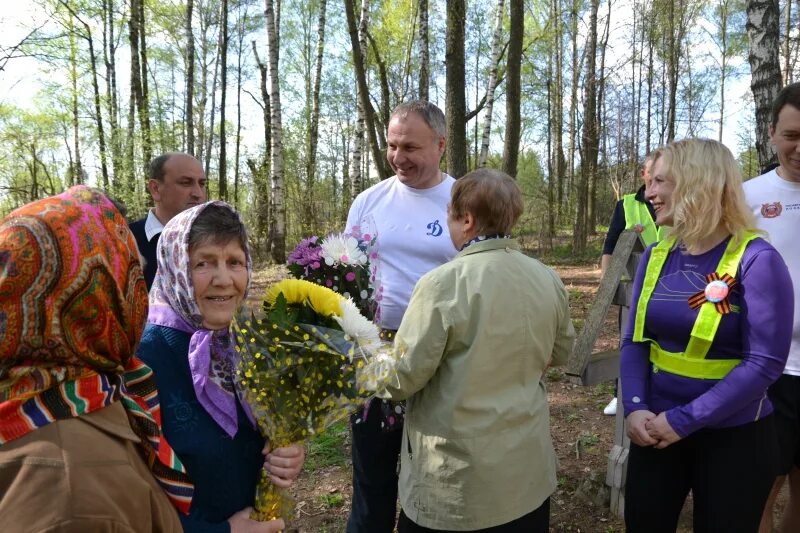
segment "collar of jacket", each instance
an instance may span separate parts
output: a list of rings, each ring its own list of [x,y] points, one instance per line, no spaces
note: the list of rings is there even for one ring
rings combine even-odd
[[[459,252],[455,257],[457,258],[473,254],[501,249],[520,251],[520,247],[516,240],[517,239],[500,238],[498,239],[490,239],[472,244],[465,249]]]

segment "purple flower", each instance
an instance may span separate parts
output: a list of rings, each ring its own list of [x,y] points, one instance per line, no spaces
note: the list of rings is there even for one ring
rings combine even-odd
[[[333,284],[332,280],[328,279],[325,281],[325,285],[330,288]]]
[[[345,276],[345,279],[349,282],[350,282],[354,281],[356,277],[355,273],[351,271],[352,272],[348,272]]]
[[[291,265],[294,264],[306,267],[310,265],[314,268],[318,268],[321,257],[321,249],[317,242],[319,237],[313,236],[312,237],[302,240],[290,254],[287,259],[287,264]]]

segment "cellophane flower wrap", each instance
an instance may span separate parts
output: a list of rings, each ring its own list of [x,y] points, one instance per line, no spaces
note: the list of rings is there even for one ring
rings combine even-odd
[[[377,327],[360,313],[354,302],[325,287],[303,280],[286,279],[273,285],[267,290],[261,310],[240,312],[233,322],[240,362],[237,373],[238,383],[262,431],[269,439],[271,449],[302,442],[323,431],[335,422],[346,417],[370,393],[356,385],[365,379],[356,375],[358,369],[363,368],[380,346]],[[294,516],[294,501],[286,490],[271,484],[267,472],[263,472],[257,488],[254,518],[262,521],[279,517],[288,520]]]
[[[380,296],[380,288],[376,290],[377,278],[375,263],[377,257],[375,233],[355,226],[348,233],[335,233],[323,238],[313,236],[301,241],[287,258],[287,267],[293,277],[309,281],[326,287],[352,300],[363,315],[370,320],[375,320]]]

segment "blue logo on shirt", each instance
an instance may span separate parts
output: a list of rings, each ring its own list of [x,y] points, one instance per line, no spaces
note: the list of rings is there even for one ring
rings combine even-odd
[[[426,235],[437,237],[443,233],[443,229],[438,220],[438,219],[426,225],[429,231]]]

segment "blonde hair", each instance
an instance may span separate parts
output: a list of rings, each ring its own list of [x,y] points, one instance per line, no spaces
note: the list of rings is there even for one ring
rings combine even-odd
[[[672,194],[673,224],[670,234],[676,237],[676,241],[691,249],[711,234],[721,225],[733,238],[735,242],[743,239],[745,231],[755,231],[754,219],[745,201],[742,185],[742,177],[735,160],[729,149],[719,142],[708,139],[691,138],[670,143],[656,150],[654,157],[654,165],[661,159],[663,174],[671,176],[675,182],[675,188]]]

